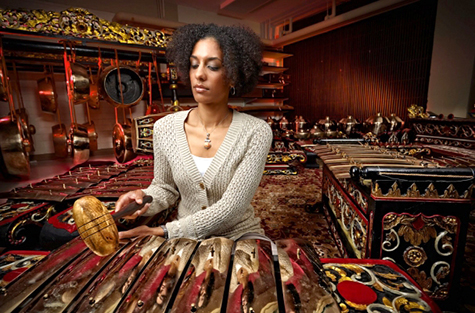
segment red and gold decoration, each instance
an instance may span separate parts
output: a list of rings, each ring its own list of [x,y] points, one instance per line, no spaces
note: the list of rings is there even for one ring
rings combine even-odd
[[[84,9],[78,8],[70,8],[70,9],[58,12],[39,10],[6,10],[0,11],[0,26],[7,29],[50,35],[55,35],[115,42],[147,46],[160,48],[164,48],[169,40],[170,36],[159,30],[144,29],[107,21],[98,17]]]
[[[438,308],[435,307],[432,300],[425,294],[423,294],[411,278],[392,262],[380,260],[335,259],[322,259],[324,272],[336,294],[339,305],[342,313],[371,312],[439,312]]]
[[[427,294],[436,299],[443,299],[447,297],[451,287],[451,283],[450,276],[452,271],[451,267],[455,264],[456,250],[461,224],[460,220],[454,216],[446,216],[434,215],[434,216],[389,213],[384,218],[383,222],[384,228],[382,236],[384,241],[382,245],[382,257],[398,263],[404,262],[407,266],[408,272]]]

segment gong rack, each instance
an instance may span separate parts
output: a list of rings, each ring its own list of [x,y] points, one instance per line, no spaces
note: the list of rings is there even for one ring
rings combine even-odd
[[[119,77],[122,66],[133,68],[141,80],[146,81],[146,76],[150,74],[149,65],[153,63],[156,68],[160,64],[167,64],[165,56],[165,48],[91,39],[31,32],[5,28],[0,30],[0,36],[5,64],[5,71],[8,75],[14,71],[45,72],[47,66],[50,73],[65,73],[65,55],[74,55],[74,62],[88,69],[91,76],[97,75],[99,70],[115,65],[118,67]],[[17,171],[8,172],[8,165],[3,167],[6,171],[6,176],[23,177],[29,177],[29,151],[21,152],[27,164],[20,169],[21,175],[16,175]],[[163,96],[170,97],[172,92],[165,88],[161,88],[161,84],[170,84],[170,78],[161,73],[159,76],[153,75],[153,79],[158,80],[163,105]],[[115,148],[114,153],[118,161],[122,163],[128,161],[121,156],[121,150],[118,155]],[[55,155],[65,157],[71,153],[63,151],[58,153],[55,145]],[[71,123],[75,125],[75,114],[71,112]],[[66,132],[65,127],[59,122],[63,128],[58,131]],[[113,142],[117,141],[113,133]],[[75,107],[70,104],[69,108]],[[86,159],[90,156],[88,152]],[[88,123],[90,118],[88,113]]]

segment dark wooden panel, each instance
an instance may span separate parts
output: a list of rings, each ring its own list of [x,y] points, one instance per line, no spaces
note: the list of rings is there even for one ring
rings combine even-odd
[[[422,0],[415,3],[291,45],[285,47],[283,51],[295,55],[285,60],[285,66],[289,68],[288,73],[292,79],[292,84],[286,88],[290,99],[289,104],[295,107],[294,115],[302,115],[309,120],[313,121],[329,116],[336,121],[351,114],[362,121],[380,111],[385,117],[393,113],[407,120],[407,107],[414,104],[426,107],[437,3],[433,0]]]

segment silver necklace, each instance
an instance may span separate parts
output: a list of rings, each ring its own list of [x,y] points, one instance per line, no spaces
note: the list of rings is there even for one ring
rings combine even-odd
[[[204,148],[207,150],[211,148],[212,147],[211,143],[210,136],[215,129],[227,118],[230,112],[229,109],[227,113],[222,120],[220,120],[212,130],[208,132],[201,119],[199,112],[197,112],[198,114],[199,120],[206,134],[206,137],[204,141]]]

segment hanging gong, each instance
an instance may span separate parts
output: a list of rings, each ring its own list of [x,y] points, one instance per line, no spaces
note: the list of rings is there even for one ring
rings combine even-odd
[[[85,102],[89,99],[90,92],[90,88],[89,75],[86,67],[80,64],[75,63],[71,63],[71,72],[70,83],[72,87],[74,103],[77,104]]]
[[[82,125],[73,123],[71,126],[69,136],[69,141],[71,148],[73,159],[74,164],[81,164],[85,162],[89,159],[90,153],[89,138],[87,128]]]
[[[123,125],[116,123],[113,129],[112,141],[114,151],[114,155],[119,163],[125,163],[131,160],[136,157],[136,155],[133,150],[132,144],[131,133],[131,127],[128,125]]]
[[[68,134],[66,128],[64,124],[57,124],[52,127],[53,139],[53,140],[55,155],[59,157],[66,158],[68,155]]]
[[[38,89],[38,93],[40,101],[42,111],[54,113],[57,111],[57,95],[53,79],[47,74],[45,77],[37,81]]]
[[[0,101],[8,102],[8,94],[7,90],[5,86],[4,80],[5,78],[3,72],[3,71],[0,67]]]
[[[89,139],[89,146],[91,151],[95,151],[98,149],[98,145],[97,141],[98,135],[93,121],[91,120],[87,122],[89,123],[83,124],[81,125],[86,128]]]
[[[144,94],[144,85],[142,79],[137,72],[130,68],[122,65],[119,69],[114,66],[112,67],[106,68],[101,76],[101,84],[100,82],[101,91],[105,99],[115,107],[127,108],[136,105],[142,98]]]
[[[30,173],[29,155],[25,148],[29,144],[22,138],[22,130],[19,123],[11,120],[10,116],[8,116],[0,119],[0,144],[2,161],[1,164],[2,170],[7,176],[11,176],[23,178],[29,177]]]

